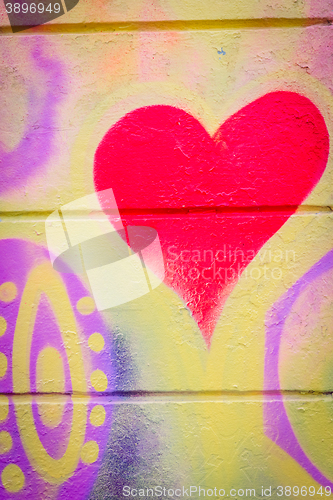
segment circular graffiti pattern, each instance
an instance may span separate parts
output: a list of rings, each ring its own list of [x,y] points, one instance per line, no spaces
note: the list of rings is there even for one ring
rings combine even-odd
[[[52,267],[46,250],[38,245],[18,239],[11,239],[0,242],[0,251],[2,258],[0,272],[0,391],[13,396],[2,396],[0,400],[0,450],[1,498],[11,498],[10,494],[15,493],[15,498],[34,499],[43,492],[53,498],[84,499],[91,488],[104,451],[111,419],[111,407],[95,396],[103,392],[112,390],[114,379],[110,355],[110,345],[106,327],[94,306],[93,299],[75,274],[60,275]]]
[[[267,398],[264,407],[264,416],[266,435],[297,461],[320,485],[333,487],[333,472],[332,461],[327,458],[333,454],[333,440],[331,431],[332,413],[331,398],[324,395],[330,392],[332,377],[332,360],[333,356],[332,339],[333,330],[332,326],[333,256],[332,249],[304,275],[278,300],[267,314],[266,328],[265,391],[279,391],[283,390],[316,392],[322,395],[319,399],[301,401],[291,398],[286,398],[281,394],[273,399]]]

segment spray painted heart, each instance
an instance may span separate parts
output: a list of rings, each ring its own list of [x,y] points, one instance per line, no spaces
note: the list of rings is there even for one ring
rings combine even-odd
[[[246,106],[228,119],[212,137],[194,117],[180,109],[162,105],[141,108],[127,114],[106,133],[95,154],[94,177],[96,190],[113,189],[124,225],[135,224],[152,226],[158,231],[166,264],[165,283],[177,292],[187,304],[199,326],[208,346],[225,301],[241,273],[268,239],[282,226],[318,182],[326,166],[329,148],[329,138],[323,117],[311,101],[297,93],[280,91],[267,94]],[[195,216],[190,213],[194,208]]]

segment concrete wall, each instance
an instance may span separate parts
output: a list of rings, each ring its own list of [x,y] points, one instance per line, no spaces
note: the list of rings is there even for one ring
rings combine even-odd
[[[333,488],[332,368],[333,346],[333,164],[331,151],[333,106],[333,1],[191,0],[82,0],[71,11],[47,24],[13,33],[3,5],[0,10],[1,93],[0,162],[1,219],[0,231],[0,499],[94,500],[157,496],[164,498],[214,498],[328,496]],[[133,226],[141,227],[137,251],[131,237]]]

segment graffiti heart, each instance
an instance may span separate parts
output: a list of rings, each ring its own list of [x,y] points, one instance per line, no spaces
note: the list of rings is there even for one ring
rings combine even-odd
[[[106,133],[95,153],[94,178],[96,191],[113,188],[124,225],[147,225],[156,229],[159,236],[166,265],[165,283],[176,291],[185,302],[199,326],[208,346],[226,299],[237,282],[238,277],[268,239],[284,224],[315,186],[325,169],[329,150],[328,132],[323,118],[316,106],[308,98],[293,92],[278,91],[264,95],[228,118],[211,137],[198,120],[181,109],[163,105],[144,107],[128,113]],[[208,249],[212,252],[210,263],[199,258],[202,252]],[[188,216],[190,210],[200,211],[192,218]],[[205,210],[210,210],[210,217],[204,217]],[[236,209],[237,217],[229,212]],[[186,254],[186,259],[178,258]]]

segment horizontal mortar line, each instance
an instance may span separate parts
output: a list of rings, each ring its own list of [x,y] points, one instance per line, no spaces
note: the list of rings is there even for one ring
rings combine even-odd
[[[313,206],[309,205],[295,206],[287,206],[258,206],[236,207],[190,207],[168,208],[143,208],[145,209],[136,208],[120,209],[120,215],[123,216],[129,215],[134,216],[166,215],[179,215],[192,216],[216,214],[257,214],[257,215],[270,213],[277,214],[294,212],[295,214],[314,213],[320,212],[325,214],[333,212],[333,207],[327,206]],[[0,211],[0,219],[7,217],[32,217],[45,218],[52,214],[55,210],[27,211]],[[88,210],[84,211],[83,210],[77,211],[67,211],[65,215],[71,215],[76,216],[80,214],[87,215],[92,212]],[[105,209],[101,214],[117,215],[119,213],[115,210],[111,210]],[[99,213],[95,211],[93,213]]]
[[[174,403],[189,402],[223,402],[227,401],[242,402],[263,402],[268,400],[274,402],[283,400],[310,401],[327,400],[333,402],[333,396],[332,392],[273,391],[167,391],[163,392],[133,391],[112,391],[114,392],[94,393],[2,393],[3,396],[11,397],[29,401],[33,398],[41,398],[47,401],[54,400],[61,398],[75,400],[104,398],[111,402],[119,404],[130,402],[138,404],[144,403],[148,403],[152,404],[156,402]]]
[[[24,31],[15,32],[15,36],[40,35],[44,35],[64,33],[67,34],[105,33],[112,32],[157,31],[195,31],[218,30],[256,29],[265,28],[300,28],[318,25],[331,25],[333,20],[325,17],[323,18],[266,18],[244,19],[227,19],[205,20],[164,20],[158,21],[98,22],[61,23],[47,24],[36,27],[20,26]],[[0,33],[4,36],[13,35],[11,26],[1,26]]]

